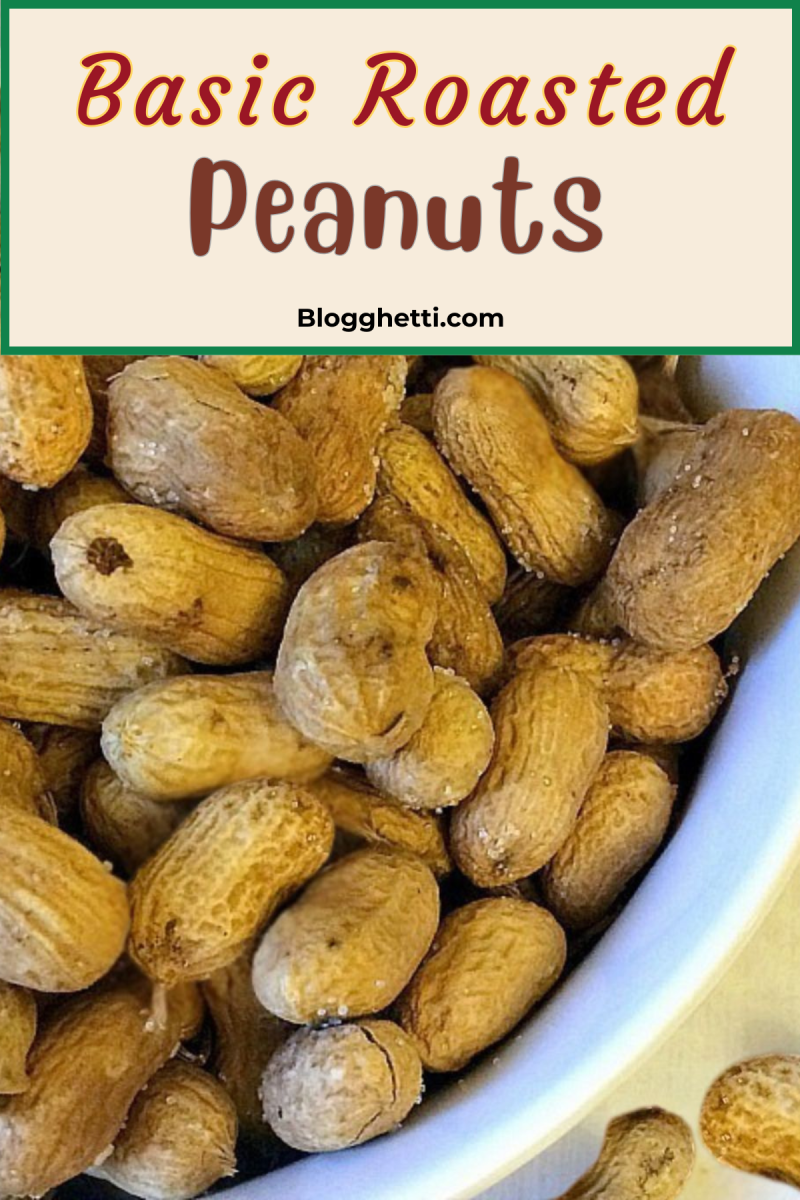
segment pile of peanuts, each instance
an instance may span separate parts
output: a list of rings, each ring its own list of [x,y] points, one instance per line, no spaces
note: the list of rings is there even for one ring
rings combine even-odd
[[[188,1200],[234,1172],[245,1156],[341,1150],[390,1131],[422,1098],[423,1076],[459,1072],[527,1017],[620,910],[669,833],[681,784],[680,747],[707,731],[729,688],[718,640],[800,533],[800,422],[779,410],[729,411],[698,424],[684,406],[671,361],[604,356],[332,357],[206,355],[202,357],[0,357],[0,506],[5,540],[0,609],[0,1196],[42,1196],[85,1171],[141,1198]]]

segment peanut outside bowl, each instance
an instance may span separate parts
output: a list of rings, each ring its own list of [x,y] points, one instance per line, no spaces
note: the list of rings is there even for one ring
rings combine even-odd
[[[515,1170],[573,1126],[658,1045],[699,1004],[760,922],[795,862],[800,841],[800,556],[797,548],[775,570],[730,636],[745,666],[694,786],[690,807],[674,837],[617,922],[557,994],[492,1057],[419,1107],[400,1131],[353,1150],[311,1157],[223,1193],[232,1200],[316,1200],[331,1195],[353,1200],[466,1200]],[[785,356],[712,356],[682,361],[681,370],[696,411],[705,415],[723,406],[780,407],[800,416],[800,358]]]

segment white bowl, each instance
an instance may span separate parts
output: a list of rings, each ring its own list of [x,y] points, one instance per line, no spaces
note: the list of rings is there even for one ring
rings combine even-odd
[[[487,1062],[425,1103],[400,1131],[350,1151],[311,1157],[226,1192],[232,1200],[314,1200],[335,1195],[351,1200],[466,1200],[511,1172],[570,1128],[673,1030],[703,998],[764,915],[786,877],[800,845],[800,584],[800,554],[796,551],[774,570],[734,634],[746,665],[708,753],[680,828],[617,922],[554,998]],[[685,380],[705,411],[726,406],[779,407],[800,415],[800,359],[787,356],[711,356],[682,363]]]

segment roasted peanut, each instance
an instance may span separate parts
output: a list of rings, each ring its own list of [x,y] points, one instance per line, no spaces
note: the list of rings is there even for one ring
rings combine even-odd
[[[220,1180],[235,1173],[237,1120],[234,1106],[223,1086],[212,1076],[196,1065],[173,1060],[160,1069],[135,1099],[124,1126],[115,1140],[111,1154],[88,1173],[110,1182],[129,1194],[152,1200],[191,1200]]]
[[[7,805],[0,813],[0,980],[41,991],[54,992],[78,991],[92,984],[110,969],[124,948],[129,921],[128,903],[123,883],[111,876],[102,863],[77,841],[39,818]]]
[[[0,593],[0,715],[13,719],[94,730],[120,695],[143,684],[188,669],[181,658],[143,638],[111,630],[78,612],[72,605],[59,598],[3,589]]]
[[[337,831],[336,849],[352,850],[364,842],[407,851],[420,857],[437,877],[448,874],[452,868],[441,818],[435,814],[411,810],[369,787],[363,778],[354,772],[336,768],[307,787],[326,806],[332,815]]]
[[[654,1108],[639,1110],[614,1119],[608,1126],[600,1154],[595,1164],[558,1200],[673,1200],[682,1192],[692,1173],[695,1159],[694,1140],[689,1126],[677,1115]]]
[[[590,928],[604,917],[627,885],[650,860],[659,848],[669,824],[675,793],[675,789],[668,776],[652,758],[644,754],[622,750],[608,753],[589,789],[573,830],[544,872],[544,894],[547,905],[566,927],[579,930]]]
[[[442,532],[461,548],[475,572],[488,601],[495,603],[503,593],[506,576],[506,559],[498,538],[490,524],[467,499],[456,479],[431,442],[415,429],[401,424],[385,432],[378,443],[377,451],[380,459],[377,487],[378,493],[393,496],[419,522]]]
[[[317,507],[313,461],[309,448],[290,423],[278,412],[247,397],[227,375],[182,358],[150,358],[127,367],[111,384],[108,422],[109,460],[115,475],[138,501],[196,518],[220,534],[259,541],[279,541],[297,537],[313,522]]]
[[[646,417],[679,422],[691,422],[692,414],[682,395],[678,379],[680,360],[679,356],[654,356],[641,363],[634,364],[639,388],[639,405],[641,414]]]
[[[432,568],[438,588],[437,615],[427,654],[432,662],[461,676],[480,694],[490,691],[499,677],[503,662],[503,641],[480,583],[464,552],[452,539],[432,526],[425,526],[413,518],[408,510],[389,494],[377,497],[359,521],[359,539],[393,542],[426,559]]]
[[[727,683],[718,657],[710,646],[702,646],[689,650],[664,653],[623,638],[605,641],[569,635],[546,635],[517,642],[509,651],[509,666],[518,671],[539,660],[582,672],[603,688],[611,723],[617,736],[627,741],[678,743],[695,738],[707,728],[727,694]]]
[[[31,487],[52,487],[73,468],[89,442],[93,418],[92,406],[80,358],[76,356],[0,356],[0,471],[15,481]]]
[[[522,566],[548,579],[574,586],[601,574],[612,552],[613,522],[593,489],[576,468],[562,459],[554,447],[544,418],[525,388],[505,372],[489,367],[450,370],[434,393],[434,417],[436,442],[453,467],[480,494],[503,540]]]
[[[746,1060],[731,1067],[716,1080],[705,1096],[700,1119],[700,1132],[705,1143],[718,1160],[730,1166],[800,1188],[800,1056],[775,1054]]]
[[[438,808],[456,805],[473,791],[491,759],[494,737],[491,719],[482,701],[463,679],[436,667],[433,696],[422,725],[406,744],[389,757],[377,759],[366,764],[366,776],[376,788],[411,808]]]
[[[436,618],[437,591],[434,577],[426,562],[394,545],[372,542],[351,548],[323,565],[301,588],[289,612],[275,670],[275,691],[285,715],[305,737],[333,755],[360,763],[392,752],[405,744],[422,723],[433,693],[433,674],[425,653]]]
[[[164,1012],[158,1019],[150,1009],[151,989],[144,979],[129,979],[73,999],[50,1014],[34,1044],[28,1062],[30,1081],[27,1091],[0,1104],[0,1195],[38,1195],[87,1169],[107,1152],[123,1125],[133,1100],[150,1078],[174,1053],[180,1041],[195,1034],[202,1020],[202,1007],[195,988],[181,987],[166,996]]]
[[[26,1066],[26,1060],[35,1035],[37,1022],[37,1010],[35,1001],[31,993],[0,981],[0,1097],[24,1092],[30,1086]]]
[[[131,502],[130,499],[122,487],[112,478],[92,472],[85,464],[79,464],[51,490],[41,492],[37,497],[34,519],[32,540],[40,551],[49,553],[49,544],[65,519],[73,514],[100,504]]]
[[[557,448],[569,461],[582,465],[592,465],[609,459],[633,443],[637,437],[638,387],[635,373],[622,357],[604,355],[477,355],[476,361],[508,372],[527,387],[544,413]]]
[[[248,778],[267,777],[299,782],[319,777],[331,763],[330,755],[304,739],[284,717],[275,697],[271,672],[261,671],[223,676],[203,675],[178,677],[128,693],[111,709],[103,724],[102,746],[105,757],[125,784],[156,801],[201,797],[220,787]]]
[[[200,355],[200,361],[225,373],[237,386],[250,395],[259,396],[271,394],[287,384],[298,373],[303,361],[303,355]]]
[[[296,1031],[271,1059],[265,1071],[263,1085],[264,1116],[282,1140],[300,1151],[331,1151],[357,1145],[385,1133],[402,1121],[420,1097],[422,1078],[420,1061],[411,1039],[392,1021],[368,1020],[357,1023]]]
[[[378,1012],[392,1002],[408,982],[431,944],[439,919],[439,894],[433,874],[416,856],[369,847],[338,860],[312,881],[302,895],[270,925],[254,957],[253,978],[256,995],[267,1010],[292,1023],[306,1023],[330,1017],[359,1016]]]
[[[662,650],[688,649],[706,643],[726,629],[747,604],[766,574],[800,536],[800,421],[783,412],[730,410],[708,421],[678,480],[638,514],[624,532],[608,571],[607,584],[616,621],[635,639]]]
[[[275,398],[275,409],[286,417],[310,446],[317,469],[318,520],[324,524],[347,524],[355,520],[372,499],[376,477],[376,443],[387,422],[398,410],[404,391],[406,364],[404,356],[307,357],[300,371]]]
[[[442,923],[430,952],[399,1001],[399,1022],[416,1043],[424,1068],[435,1071],[458,1071],[474,1056],[509,1033],[558,980],[566,960],[566,938],[556,921],[546,910],[521,899],[502,897],[480,900],[455,910]],[[502,988],[495,982],[502,976]]]
[[[234,1103],[242,1133],[253,1142],[270,1138],[271,1132],[264,1122],[260,1092],[263,1074],[271,1058],[293,1030],[291,1026],[266,1011],[255,996],[252,980],[252,945],[232,962],[214,973],[200,986],[211,1015],[215,1032],[213,1065],[217,1075]]]
[[[142,505],[114,504],[95,507],[69,517],[52,540],[51,550],[58,583],[65,595],[87,616],[115,629],[148,638],[196,661],[212,664],[233,664],[253,659],[275,647],[288,598],[286,581],[278,568],[263,554],[196,527],[183,518]]]
[[[81,817],[87,838],[98,854],[106,856],[121,866],[125,875],[131,875],[164,843],[188,813],[188,806],[179,802],[169,803],[156,802],[127,786],[119,779],[105,761],[100,759],[87,770],[83,782],[80,800]]]
[[[492,760],[473,795],[456,809],[451,827],[451,850],[460,869],[479,887],[493,887],[516,881],[543,867],[567,840],[590,784],[602,760],[608,738],[608,710],[597,683],[575,671],[545,664],[519,672],[500,692],[491,709],[495,730],[495,746]]]
[[[254,779],[221,789],[202,802],[137,873],[131,886],[131,933],[128,953],[153,980],[172,986],[179,982],[204,979],[237,957],[278,906],[320,868],[329,855],[333,837],[333,822],[326,808],[298,785]]]
[[[0,809],[7,803],[22,811],[41,817],[54,825],[57,821],[55,805],[47,790],[44,774],[34,746],[16,727],[0,719]]]

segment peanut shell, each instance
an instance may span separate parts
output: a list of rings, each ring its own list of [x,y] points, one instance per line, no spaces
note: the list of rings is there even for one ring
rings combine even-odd
[[[102,747],[108,761],[126,785],[159,802],[201,797],[218,788],[247,778],[266,777],[302,782],[318,777],[330,766],[331,756],[303,738],[285,719],[275,696],[271,671],[259,671],[239,674],[182,676],[142,688],[123,697],[108,714],[103,724]]]
[[[630,881],[646,866],[658,849],[668,828],[676,790],[664,770],[648,755],[621,750],[608,753],[593,781],[570,836],[546,868],[543,881],[545,902],[561,923],[573,930],[589,929],[607,914]]]
[[[376,789],[414,809],[453,807],[471,793],[489,764],[494,744],[494,734],[489,714],[481,700],[465,681],[449,672],[436,667],[433,697],[422,725],[407,743],[391,756],[374,760],[366,765],[367,777]]]
[[[615,619],[634,639],[661,650],[691,649],[708,642],[725,630],[749,602],[765,575],[800,536],[800,422],[787,412],[730,410],[713,418],[704,426],[695,451],[683,465],[681,477],[636,516],[624,532],[608,571],[607,586]]]
[[[556,982],[566,962],[566,939],[556,920],[544,909],[521,899],[501,897],[479,900],[453,911],[442,923],[429,954],[398,1002],[398,1019],[415,1044],[426,1069],[439,1072],[460,1070],[477,1054],[507,1035]],[[502,987],[495,985],[501,977]]]
[[[114,631],[84,615],[63,599],[7,589],[0,591],[0,716],[18,720],[76,727],[81,730],[95,730],[119,696],[143,684],[188,669],[182,658],[136,635]]]
[[[603,462],[616,455],[634,442],[637,436],[638,388],[635,373],[622,357],[605,355],[477,355],[476,361],[508,372],[527,387],[544,413],[557,448],[569,461],[586,466]]]
[[[253,659],[274,649],[282,624],[288,597],[285,579],[279,569],[263,554],[196,527],[181,517],[140,505],[116,504],[92,507],[65,520],[50,546],[57,579],[64,594],[87,616],[114,629],[146,637],[193,660],[210,664],[235,664]]]
[[[35,1036],[37,1023],[37,1010],[36,1003],[31,993],[6,983],[0,983],[0,1097],[21,1093],[28,1089],[29,1083],[26,1065],[27,1056]]]
[[[92,429],[93,411],[80,356],[37,355],[33,356],[0,356],[0,472],[17,482],[33,488],[51,487],[71,471],[88,444]]]
[[[0,1194],[37,1196],[86,1170],[108,1150],[125,1122],[131,1104],[153,1074],[173,1055],[180,1041],[195,1034],[202,1021],[202,1007],[195,988],[179,988],[166,996],[163,1013],[157,1016],[151,1009],[151,990],[145,979],[132,978],[73,999],[50,1014],[29,1055],[30,1084],[26,1091],[0,1105]]]
[[[330,1151],[358,1145],[391,1130],[404,1118],[419,1099],[422,1081],[419,1058],[409,1037],[392,1021],[370,1020],[357,1023],[296,1031],[268,1063],[263,1082],[264,1116],[284,1142],[304,1152]]]
[[[204,979],[234,960],[280,904],[320,869],[331,851],[334,824],[324,806],[298,785],[252,779],[223,788],[203,801],[138,872],[131,886],[131,932],[128,953],[149,977],[170,987],[179,982]]]
[[[70,992],[87,988],[111,968],[123,950],[129,923],[128,903],[124,885],[107,871],[101,862],[77,841],[39,818],[7,805],[0,812],[0,980],[45,992]]]
[[[614,530],[612,521],[603,504],[579,471],[560,457],[553,444],[544,418],[525,388],[505,372],[489,367],[450,370],[434,393],[434,419],[437,444],[457,474],[462,475],[482,498],[503,540],[522,566],[552,581],[574,586],[591,580],[602,572],[611,554]]]
[[[318,520],[324,524],[344,525],[354,521],[368,505],[374,492],[377,468],[376,445],[387,422],[396,414],[403,396],[406,373],[405,357],[397,355],[352,356],[308,356],[299,372],[281,391],[275,400],[275,407],[308,443],[317,468]]]
[[[323,565],[301,588],[290,609],[277,659],[274,681],[277,698],[288,720],[310,741],[335,756],[354,762],[363,762],[390,753],[405,744],[422,723],[433,693],[433,674],[425,653],[436,618],[437,591],[434,577],[426,562],[394,545],[372,542],[351,548]]]
[[[716,1158],[729,1166],[800,1188],[800,1056],[774,1054],[750,1059],[732,1066],[715,1081],[704,1098],[700,1120],[700,1131],[705,1144]]]
[[[433,874],[415,855],[368,847],[337,861],[311,882],[302,895],[278,917],[267,930],[254,957],[253,979],[256,996],[269,1012],[298,1025],[331,1017],[356,1017],[380,1011],[393,1001],[410,979],[431,944],[439,919],[439,893]]]
[[[221,1179],[235,1174],[237,1122],[235,1108],[223,1086],[212,1076],[196,1065],[174,1060],[159,1070],[135,1099],[124,1126],[115,1140],[112,1153],[89,1173],[108,1181],[129,1194],[151,1200],[192,1200]]]
[[[458,866],[478,887],[494,887],[517,881],[546,865],[569,837],[588,789],[605,753],[608,734],[608,710],[598,684],[576,671],[544,664],[516,674],[494,701],[491,711],[495,730],[495,745],[492,761],[474,793],[455,812],[451,826],[451,851]]]
[[[288,421],[275,410],[248,398],[226,374],[208,369],[199,363],[177,357],[147,359],[130,365],[111,383],[108,430],[110,463],[115,475],[138,501],[197,519],[220,534],[243,539],[278,541],[295,538],[313,522],[317,507],[314,464],[309,448]]]

